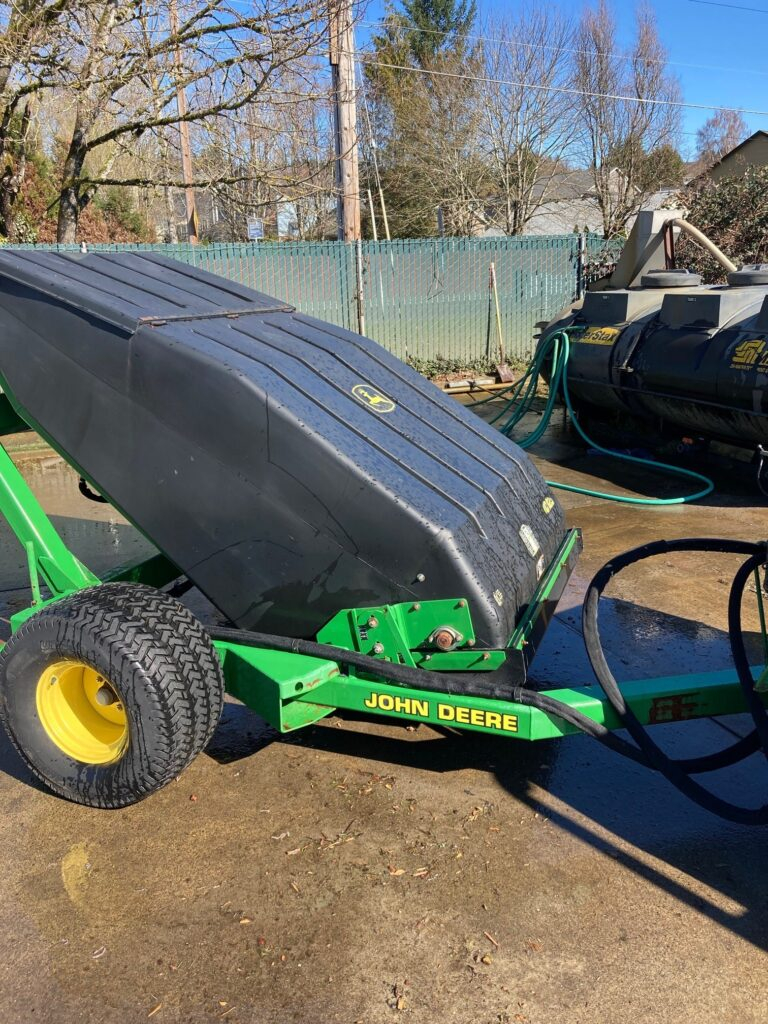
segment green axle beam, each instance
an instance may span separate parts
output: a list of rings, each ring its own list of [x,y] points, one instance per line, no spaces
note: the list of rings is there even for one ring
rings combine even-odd
[[[437,693],[342,674],[336,662],[233,644],[215,642],[223,663],[227,690],[285,734],[317,721],[340,709],[486,733],[530,741],[558,738],[579,731],[559,717],[512,701]],[[652,678],[627,682],[621,687],[627,702],[643,724],[654,725],[743,712],[746,708],[735,670]],[[613,730],[622,726],[597,685],[549,690],[543,692]]]

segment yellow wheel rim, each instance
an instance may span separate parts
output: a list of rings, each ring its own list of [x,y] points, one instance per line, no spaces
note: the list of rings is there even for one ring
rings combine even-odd
[[[105,677],[86,664],[72,660],[62,660],[51,665],[39,676],[36,698],[38,716],[44,730],[53,743],[66,754],[77,761],[88,764],[106,764],[118,760],[125,751],[128,740],[128,720],[120,697]]]

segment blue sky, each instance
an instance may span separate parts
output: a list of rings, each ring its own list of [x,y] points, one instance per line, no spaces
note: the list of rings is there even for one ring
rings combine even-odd
[[[768,0],[723,0],[723,5],[692,0],[649,0],[655,12],[661,38],[667,49],[671,68],[680,80],[684,101],[693,104],[708,104],[768,111],[768,61],[765,56],[768,37]],[[686,108],[683,112],[683,133],[680,147],[684,156],[691,157],[695,151],[695,131],[713,111]],[[628,43],[632,35],[635,4],[629,0],[614,0],[613,6],[622,42]],[[481,18],[515,13],[525,3],[518,0],[477,0]],[[558,7],[570,16],[578,17],[585,0],[537,0],[542,4]],[[386,4],[380,0],[372,0],[365,17],[366,21],[374,21],[382,15]],[[750,130],[768,129],[768,116],[744,115]],[[364,44],[367,30],[363,28],[358,34],[359,46]]]

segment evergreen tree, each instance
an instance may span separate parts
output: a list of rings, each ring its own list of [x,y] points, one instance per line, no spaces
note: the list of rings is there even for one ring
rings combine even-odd
[[[402,0],[402,23],[413,59],[423,67],[442,54],[463,51],[467,35],[471,32],[477,13],[475,0]]]
[[[466,46],[476,15],[476,0],[401,0],[400,6],[389,5],[381,32],[372,38],[375,58],[365,69],[366,93],[370,99],[372,132],[388,208],[390,228],[396,236],[434,235],[437,227],[437,207],[441,205],[448,233],[467,234],[473,222],[473,210],[481,205],[477,194],[486,177],[477,164],[478,105],[475,84],[460,75],[480,73],[479,49]],[[368,178],[375,189],[375,172],[368,161]],[[414,73],[411,68],[438,74]]]

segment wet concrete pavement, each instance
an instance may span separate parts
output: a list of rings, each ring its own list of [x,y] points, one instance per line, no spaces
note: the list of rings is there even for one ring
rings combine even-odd
[[[0,927],[5,947],[0,969],[0,1020],[11,1022],[240,1022],[244,1024],[426,1022],[505,1024],[764,1022],[768,1016],[765,973],[768,941],[768,866],[765,833],[727,824],[692,806],[660,779],[581,737],[536,745],[335,717],[284,740],[244,707],[231,702],[209,750],[175,783],[135,808],[109,813],[79,808],[42,792],[0,738]],[[614,582],[603,614],[607,647],[620,678],[726,667],[730,661],[723,623],[733,559],[687,555],[633,570]],[[721,493],[699,505],[643,510],[560,492],[571,522],[584,529],[585,551],[534,667],[538,681],[554,685],[585,682],[590,676],[579,634],[579,600],[591,572],[611,555],[646,539],[696,535],[765,537],[765,505],[721,465]],[[149,549],[110,509],[81,499],[73,472],[34,448],[21,460],[26,475],[76,552],[97,571]],[[679,757],[725,745],[747,726],[738,718],[660,727],[658,733]],[[539,451],[568,465],[542,465],[547,476],[617,486],[613,468],[554,437]],[[755,758],[718,781],[718,790],[748,803],[764,802],[768,787],[766,766]],[[25,602],[23,560],[0,529],[2,615]],[[658,484],[638,473],[637,487]]]

